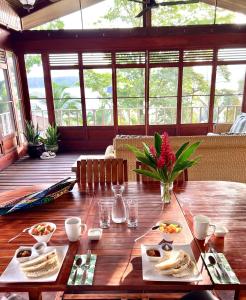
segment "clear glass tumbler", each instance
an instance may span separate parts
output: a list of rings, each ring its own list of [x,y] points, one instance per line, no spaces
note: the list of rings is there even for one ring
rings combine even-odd
[[[99,220],[100,226],[102,229],[106,229],[110,227],[111,213],[111,207],[112,207],[111,203],[107,202],[100,202],[98,203],[99,209]]]
[[[138,226],[138,201],[135,199],[130,199],[132,200],[127,200],[126,206],[127,216],[127,223],[129,228],[134,228]]]

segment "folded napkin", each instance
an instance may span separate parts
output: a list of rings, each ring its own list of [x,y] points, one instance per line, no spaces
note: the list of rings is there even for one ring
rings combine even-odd
[[[90,264],[90,268],[85,271],[83,267],[83,265],[86,261],[86,259],[87,255],[85,254],[83,255],[75,255],[74,261],[72,266],[70,274],[68,280],[67,284],[69,285],[92,285],[93,283],[94,274],[97,256],[98,255],[92,254],[91,255]],[[74,284],[73,284],[73,280],[75,272],[77,268],[76,263],[76,261],[80,256],[82,260],[82,266],[78,268],[76,279]],[[86,272],[87,270],[86,279],[84,283],[81,282],[83,278],[84,271]]]
[[[220,280],[214,270],[214,268],[209,261],[208,257],[211,255],[213,256],[213,253],[207,252],[209,253],[204,253],[202,254],[211,277],[212,277],[213,282],[216,284],[240,284],[240,282],[237,277],[226,258],[223,253],[218,253],[219,258],[220,257],[223,267],[227,273],[230,279],[230,280],[227,279],[223,277],[222,273],[218,265],[217,264],[217,269],[219,270],[221,275],[221,279]]]

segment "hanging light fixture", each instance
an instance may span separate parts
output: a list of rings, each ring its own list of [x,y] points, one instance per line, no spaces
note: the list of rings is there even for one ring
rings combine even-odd
[[[19,0],[21,4],[22,4],[24,9],[28,10],[28,13],[32,8],[33,10],[34,5],[36,0]]]

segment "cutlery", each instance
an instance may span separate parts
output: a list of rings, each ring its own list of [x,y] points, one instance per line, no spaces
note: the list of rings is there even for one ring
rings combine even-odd
[[[81,284],[85,284],[87,276],[87,272],[90,267],[91,254],[91,250],[88,250],[87,253],[86,260],[84,264],[82,265],[83,271],[82,277]]]
[[[75,284],[76,279],[77,275],[77,272],[79,268],[80,268],[82,264],[82,260],[80,256],[79,259],[78,257],[75,263],[76,267],[76,269],[72,280],[72,284]]]
[[[213,267],[214,271],[219,279],[220,280],[221,280],[221,276],[217,268],[217,263],[215,259],[211,254],[210,256],[209,254],[208,259],[210,263]]]
[[[227,272],[226,269],[225,269],[221,259],[217,252],[214,248],[210,247],[210,251],[212,252],[215,257],[217,264],[219,267],[221,271],[222,275],[225,280],[230,282],[230,277]]]
[[[17,238],[24,233],[26,233],[30,228],[31,227],[23,229],[23,231],[9,240],[8,243],[9,243],[15,239]]]

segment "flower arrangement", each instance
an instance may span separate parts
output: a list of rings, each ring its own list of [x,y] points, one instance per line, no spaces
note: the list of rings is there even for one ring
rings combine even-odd
[[[178,152],[174,153],[169,142],[168,134],[165,132],[161,135],[155,132],[154,141],[154,145],[149,146],[143,142],[144,149],[142,151],[135,147],[130,145],[128,145],[129,150],[133,152],[136,156],[137,160],[148,166],[150,170],[142,169],[133,169],[136,173],[144,175],[150,177],[159,181],[165,186],[165,185],[170,187],[174,181],[184,170],[193,166],[199,161],[200,157],[197,157],[191,160],[189,158],[196,150],[200,146],[200,141],[189,145],[189,142],[184,143],[177,151]]]

